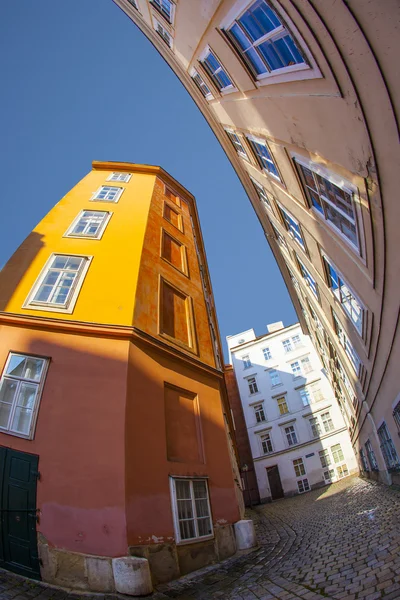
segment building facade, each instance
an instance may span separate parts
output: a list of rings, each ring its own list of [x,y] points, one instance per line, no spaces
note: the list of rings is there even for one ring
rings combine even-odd
[[[400,305],[397,225],[400,209],[397,199],[397,168],[400,161],[399,133],[400,83],[397,73],[397,57],[400,47],[399,33],[400,6],[397,0],[349,0],[176,0],[114,0],[156,47],[194,99],[222,145],[245,188],[278,263],[304,330],[310,332],[345,414],[353,445],[365,473],[388,483],[397,481],[400,467],[400,400],[397,368],[400,358],[399,311]]]
[[[220,342],[209,276],[194,197],[160,167],[124,163],[94,162],[92,171],[75,186],[35,228],[0,273],[0,493],[2,514],[0,566],[64,586],[97,591],[119,591],[114,559],[136,556],[149,565],[153,584],[158,584],[235,553],[233,525],[240,517],[243,504],[234,448],[230,434],[231,420],[222,371]]]
[[[269,327],[269,333],[257,338],[253,329],[227,338],[244,414],[247,433],[250,444],[261,501],[268,501],[305,492],[340,479],[358,471],[357,464],[346,425],[331,387],[309,336],[303,334],[299,324],[286,327],[279,323]]]

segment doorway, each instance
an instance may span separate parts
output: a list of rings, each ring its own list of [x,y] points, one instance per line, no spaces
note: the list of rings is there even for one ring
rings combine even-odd
[[[40,568],[37,545],[36,521],[37,523],[36,496],[39,456],[2,447],[0,447],[0,567],[31,578],[40,579]]]
[[[284,494],[281,482],[278,466],[274,465],[266,468],[271,494],[272,500],[283,498]]]

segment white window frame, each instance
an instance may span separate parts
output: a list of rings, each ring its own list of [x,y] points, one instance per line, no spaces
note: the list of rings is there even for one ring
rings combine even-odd
[[[282,431],[284,438],[286,448],[290,448],[295,447],[298,443],[299,445],[299,438],[298,434],[297,429],[295,426],[295,422],[293,421],[294,422],[284,423],[280,425],[282,427]],[[296,439],[296,441],[291,444],[289,442],[288,436],[286,432],[286,429],[290,427],[294,428],[293,429],[293,430],[294,431],[289,433],[293,434],[293,432]]]
[[[45,312],[53,312],[71,314],[73,311],[79,294],[93,257],[93,256],[77,254],[52,253],[46,262],[28,295],[23,305],[23,308]],[[33,298],[34,298],[40,286],[44,280],[53,261],[56,256],[62,256],[75,257],[84,259],[73,286],[71,286],[71,292],[64,307],[45,303],[34,302]]]
[[[322,74],[313,56],[294,23],[283,9],[281,5],[276,6],[275,0],[268,0],[272,7],[284,24],[289,33],[293,38],[300,49],[302,54],[306,57],[307,62],[286,67],[254,77],[256,86],[259,87],[266,85],[284,82],[316,78],[321,78]],[[235,20],[239,18],[254,2],[254,0],[238,0],[229,11],[220,24],[220,29],[227,30],[233,25]],[[259,39],[257,43],[261,43]],[[290,25],[287,28],[286,24]]]
[[[309,484],[308,478],[304,478],[302,479],[298,479],[297,482],[298,489],[298,493],[305,493],[311,490],[311,488]],[[308,487],[308,489],[305,488],[305,482],[307,482],[306,484]],[[301,485],[304,488],[302,489],[301,490]]]
[[[329,409],[320,412],[320,416],[322,424],[324,429],[324,433],[329,433],[335,430],[335,426],[331,415]],[[327,419],[324,420],[323,416],[328,415]],[[328,424],[328,429],[327,427]]]
[[[273,154],[270,148],[267,140],[262,138],[257,137],[250,134],[246,134],[246,139],[251,142],[258,144],[265,147],[269,155],[271,160],[266,162],[272,162],[278,174],[276,174],[272,171],[271,171],[262,164],[260,164],[260,160],[254,148],[251,143],[250,144],[251,150],[254,155],[258,168],[264,173],[269,176],[271,176],[274,180],[279,182],[283,184],[279,168],[276,162]]]
[[[285,415],[290,414],[289,405],[288,407],[287,397],[286,393],[277,396],[274,398],[277,403],[278,413],[278,417],[281,417]],[[285,405],[286,409],[284,412],[281,412],[280,407]],[[279,401],[282,400],[280,404]]]
[[[175,3],[170,0],[169,1],[169,2],[171,6],[171,14],[169,19],[162,11],[162,0],[160,0],[161,7],[160,5],[159,7],[157,3],[155,0],[150,0],[150,3],[154,8],[160,16],[162,16],[169,25],[173,25],[175,17]]]
[[[303,457],[299,457],[295,459],[292,459],[292,464],[294,469],[295,477],[297,478],[301,478],[308,474],[307,473],[307,472],[305,464]],[[304,473],[302,473],[298,474],[296,471],[296,467],[298,467],[301,466],[304,471]],[[299,465],[295,465],[295,462],[299,462],[297,461],[301,461],[301,464]]]
[[[101,239],[111,217],[113,213],[108,211],[100,211],[89,209],[83,209],[77,216],[67,230],[63,237],[82,239],[99,240]],[[100,226],[95,236],[89,235],[72,233],[75,227],[83,216],[85,212],[94,212],[103,213],[104,215],[103,221]]]
[[[35,432],[38,413],[45,381],[48,370],[50,359],[46,357],[11,351],[10,351],[3,369],[0,380],[0,389],[4,379],[18,381],[17,389],[15,393],[9,416],[8,425],[11,424],[15,413],[16,405],[16,401],[20,387],[25,381],[29,384],[37,386],[33,410],[28,434],[24,434],[19,432],[14,431],[8,427],[6,428],[1,427],[0,432],[9,435],[26,439],[33,439]],[[35,380],[28,378],[17,377],[7,373],[7,369],[13,356],[22,356],[29,358],[43,360],[43,365],[39,382]]]
[[[262,423],[267,421],[266,414],[265,415],[264,401],[260,401],[262,402],[253,405],[254,415],[256,420],[256,424]],[[258,415],[260,416],[259,420],[257,416]]]
[[[362,367],[362,363],[360,358],[351,340],[343,326],[341,322],[334,311],[332,310],[333,321],[334,325],[334,330],[338,339],[339,343],[343,349],[354,371],[358,377],[360,376]]]
[[[265,190],[264,186],[251,176],[250,177],[250,178],[254,187],[256,192],[259,199],[265,207],[271,211],[272,211],[272,203],[267,191]]]
[[[274,447],[272,441],[271,430],[267,431],[257,432],[259,439],[260,449],[261,455],[265,455],[272,454],[274,451]],[[268,440],[265,441],[265,442],[267,446],[267,442],[269,442],[271,446],[271,450],[266,451],[265,453],[263,444],[264,442],[263,438],[268,436]]]
[[[340,464],[345,461],[345,457],[342,446],[340,442],[334,444],[330,447],[330,451],[332,456],[334,465],[336,465]],[[333,450],[333,448],[337,448],[335,447],[339,446],[339,449]],[[336,460],[335,456],[337,456],[339,460]],[[340,453],[342,454],[342,458],[340,458]]]
[[[157,17],[154,14],[152,15],[153,19],[153,26],[154,30],[157,34],[170,49],[174,48],[173,47],[173,38],[170,31],[161,23]]]
[[[317,415],[315,414],[308,418],[308,420],[311,432],[311,435],[313,439],[317,439],[321,437],[321,435],[323,435],[321,424],[319,419]]]
[[[241,358],[243,365],[243,369],[247,369],[252,367],[253,366],[251,362],[250,356],[249,354],[247,355],[243,355]]]
[[[225,128],[225,132],[226,132],[230,141],[238,156],[250,163],[250,161],[246,149],[243,143],[243,136],[235,130],[229,128]],[[235,140],[231,138],[237,138]]]
[[[285,354],[286,354],[293,351],[293,349],[290,338],[286,338],[288,339],[282,340],[282,344]]]
[[[107,202],[115,204],[118,203],[121,196],[125,188],[118,186],[109,186],[101,185],[92,196],[89,201],[98,202]],[[102,199],[98,198],[98,196],[103,189],[104,188],[113,188],[118,189],[118,191],[114,199],[111,200],[106,198],[107,199]]]
[[[270,348],[271,347],[264,347],[266,348],[262,348],[262,351],[264,360],[271,360],[272,358],[272,354]],[[265,356],[266,352],[269,356],[267,357]]]
[[[106,181],[120,182],[124,183],[128,183],[130,180],[132,175],[131,173],[123,172],[112,172],[108,177]],[[113,178],[116,177],[118,178]]]
[[[224,95],[232,93],[237,92],[237,89],[233,82],[233,80],[231,76],[216,54],[208,44],[201,53],[198,58],[199,61],[213,84],[221,95]],[[205,58],[211,53],[220,65],[220,67],[214,72],[217,73],[220,69],[224,71],[231,83],[228,85],[220,89],[218,83],[214,80],[213,75],[209,72],[207,67],[205,64]]]
[[[257,379],[255,375],[254,375],[246,378],[247,383],[248,387],[248,394],[252,396],[260,392],[260,391],[257,384]],[[253,387],[254,385],[255,387],[255,391],[252,391]],[[250,380],[252,380],[251,384],[250,381]]]
[[[271,387],[274,388],[283,383],[279,374],[279,370],[276,368],[269,368],[267,370],[270,380]],[[271,375],[271,372],[275,372],[277,375],[277,379],[280,380],[276,383],[273,383]]]
[[[205,99],[209,101],[214,99],[214,97],[210,89],[208,84],[204,79],[204,77],[200,74],[198,70],[194,68],[192,68],[190,72],[190,75],[196,86],[200,91],[204,97]],[[195,80],[197,76],[201,81],[201,85]],[[207,93],[203,93],[203,90],[201,86],[205,86],[206,90],[204,90]]]
[[[214,538],[214,534],[213,523],[210,500],[210,492],[207,478],[203,477],[190,477],[180,476],[170,476],[170,492],[172,508],[176,543],[182,545]],[[198,536],[191,538],[181,538],[180,531],[178,509],[175,482],[177,480],[185,480],[191,482],[191,496],[195,530],[198,532],[197,518],[195,517],[196,513],[193,489],[193,481],[204,481],[206,485],[209,516],[211,528],[211,534],[204,536]]]
[[[305,252],[307,252],[302,228],[300,223],[291,213],[288,209],[279,203],[278,203],[285,229],[290,238]],[[299,227],[297,232],[294,226]],[[294,224],[292,226],[291,220]]]

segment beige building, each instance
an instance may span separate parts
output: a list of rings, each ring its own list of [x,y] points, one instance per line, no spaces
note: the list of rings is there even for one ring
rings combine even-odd
[[[114,0],[152,42],[190,93],[214,131],[246,189],[278,263],[304,330],[309,330],[334,387],[362,470],[389,483],[395,480],[399,466],[400,392],[396,370],[400,360],[400,337],[397,332],[399,312],[399,263],[397,255],[399,212],[397,174],[400,157],[398,133],[399,91],[398,67],[400,3],[394,0],[179,0]]]

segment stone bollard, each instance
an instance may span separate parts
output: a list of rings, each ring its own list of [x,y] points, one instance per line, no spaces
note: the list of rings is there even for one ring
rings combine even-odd
[[[252,520],[240,520],[234,524],[237,547],[238,550],[253,548],[257,545],[256,535],[255,533],[254,524]]]
[[[153,590],[148,559],[137,557],[130,557],[112,558],[112,565],[116,592],[134,596],[149,595]]]

